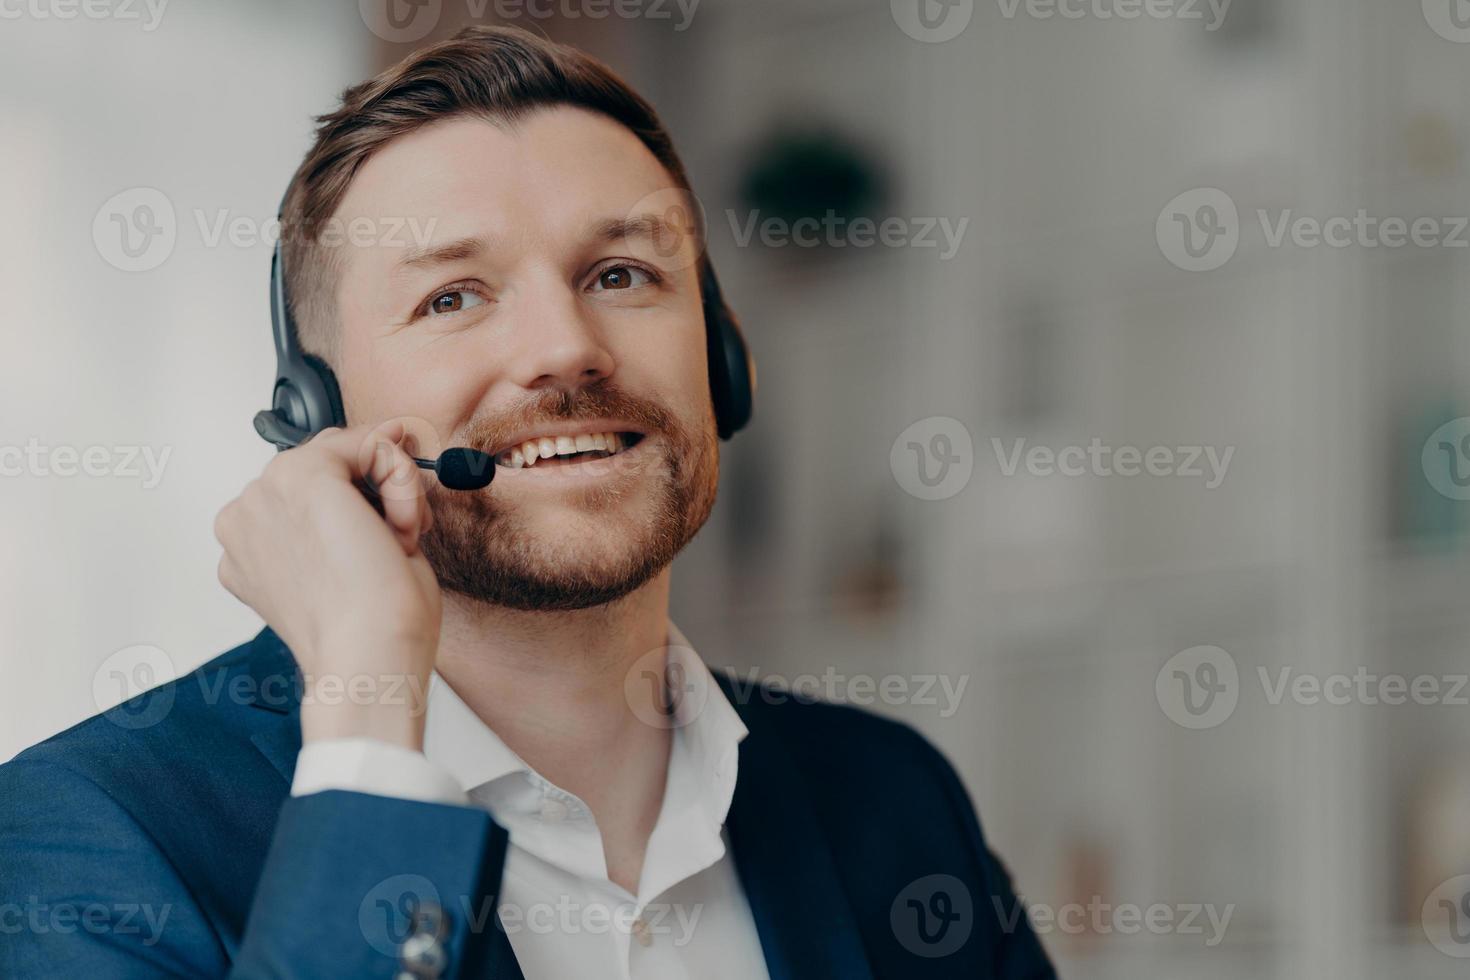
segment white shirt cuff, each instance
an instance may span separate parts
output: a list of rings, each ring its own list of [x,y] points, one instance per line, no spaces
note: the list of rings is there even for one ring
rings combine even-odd
[[[304,745],[298,755],[291,790],[293,797],[331,790],[343,790],[424,802],[460,805],[469,805],[469,800],[459,783],[448,771],[432,762],[424,754],[382,740],[365,737],[345,737],[314,741]]]

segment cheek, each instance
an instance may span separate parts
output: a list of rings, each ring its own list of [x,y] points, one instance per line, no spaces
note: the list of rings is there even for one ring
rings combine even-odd
[[[419,434],[426,452],[431,445],[446,446],[456,426],[474,412],[485,376],[472,359],[453,355],[446,345],[443,351],[396,352],[389,347],[344,346],[339,377],[349,421],[355,423],[405,417],[418,423],[410,428]]]
[[[692,339],[685,358],[685,389],[688,393],[690,407],[694,417],[701,418],[708,415],[712,418],[712,400],[708,369],[708,354],[705,335],[701,328]]]
[[[618,353],[616,381],[630,391],[650,393],[687,422],[700,418],[709,409],[710,393],[708,380],[706,342],[701,324],[693,329],[681,324],[664,331],[647,332]]]

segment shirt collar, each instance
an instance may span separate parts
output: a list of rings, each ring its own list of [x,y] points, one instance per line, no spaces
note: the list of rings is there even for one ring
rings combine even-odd
[[[737,779],[739,743],[749,732],[708,668],[673,621],[667,623],[666,675],[675,694],[673,715],[668,719],[673,735],[664,800],[645,858],[644,882],[654,894],[720,859],[725,852],[720,833],[729,811]],[[424,745],[425,756],[452,774],[468,794],[483,800],[498,798],[494,785],[518,775],[544,789],[575,799],[543,778],[501,740],[435,671],[430,678]],[[515,820],[504,819],[515,838]]]
[[[679,784],[697,786],[699,804],[714,827],[722,826],[728,813],[736,782],[739,743],[747,736],[748,730],[709,669],[677,626],[670,621],[668,629],[668,681],[671,690],[681,689],[682,696],[676,697],[673,723],[675,736],[671,752],[669,787],[676,787],[674,776],[678,772]]]
[[[485,724],[435,670],[429,681],[424,738],[424,754],[431,761],[449,772],[467,793],[483,785],[513,774],[531,772],[530,767]]]

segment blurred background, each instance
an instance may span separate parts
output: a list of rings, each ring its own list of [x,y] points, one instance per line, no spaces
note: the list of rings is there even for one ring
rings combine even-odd
[[[1470,691],[1465,682],[1470,515],[1470,113],[1470,5],[1460,0],[1215,0],[441,0],[300,4],[276,0],[18,0],[0,4],[0,287],[9,311],[0,320],[0,532],[11,558],[0,567],[0,760],[120,700],[123,685],[186,671],[252,635],[260,623],[216,583],[212,517],[271,456],[249,427],[273,380],[266,287],[274,209],[321,113],[345,87],[470,21],[516,23],[599,54],[655,103],[675,136],[707,214],[711,251],[760,363],[756,422],[725,449],[721,506],[677,567],[674,617],[709,663],[866,705],[918,726],[956,763],[1063,976],[1092,978],[1463,977],[1470,947]],[[119,680],[107,665],[126,661],[152,670]]]

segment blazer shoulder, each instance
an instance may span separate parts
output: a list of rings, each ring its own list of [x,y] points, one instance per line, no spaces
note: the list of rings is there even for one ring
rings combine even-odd
[[[63,791],[90,783],[118,796],[114,789],[141,782],[167,782],[184,776],[227,743],[248,741],[259,723],[252,717],[264,712],[230,710],[245,703],[253,649],[260,636],[228,650],[190,672],[88,718],[22,751],[1,767],[6,790],[29,789]],[[61,778],[62,772],[81,779]]]

